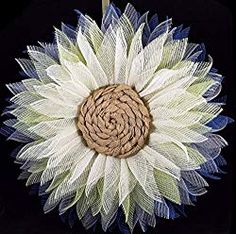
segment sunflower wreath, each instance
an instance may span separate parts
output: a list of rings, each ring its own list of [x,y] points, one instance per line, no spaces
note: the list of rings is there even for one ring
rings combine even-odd
[[[144,232],[148,226],[155,227],[157,217],[172,219],[178,217],[180,208],[184,205],[191,205],[197,197],[206,193],[207,182],[203,177],[217,178],[215,174],[221,172],[219,166],[226,164],[220,150],[228,143],[217,132],[233,120],[221,114],[223,101],[214,99],[220,92],[223,77],[212,66],[213,62],[210,56],[206,59],[205,46],[188,42],[189,28],[173,27],[171,18],[160,23],[156,14],[149,21],[146,13],[142,15],[136,11],[132,5],[128,4],[123,13],[113,4],[103,1],[104,11],[101,28],[88,16],[78,11],[78,27],[73,27],[63,24],[61,30],[55,28],[55,43],[41,43],[37,46],[27,46],[30,59],[16,59],[27,78],[19,82],[6,85],[14,96],[10,99],[11,105],[3,112],[11,116],[4,124],[2,131],[9,139],[24,143],[23,147],[17,152],[16,161],[21,164],[22,173],[20,178],[27,179],[27,185],[39,184],[39,194],[47,198],[44,205],[44,211],[48,212],[59,206],[59,213],[63,214],[69,210],[74,209],[85,228],[91,228],[99,219],[105,232],[116,221],[123,232],[128,229],[132,232],[138,222]]]

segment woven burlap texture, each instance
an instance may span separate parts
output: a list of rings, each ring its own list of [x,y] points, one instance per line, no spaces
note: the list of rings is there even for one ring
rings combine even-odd
[[[96,90],[84,101],[80,107],[78,122],[78,127],[82,134],[84,139],[89,147],[99,153],[120,158],[126,158],[132,156],[143,147],[148,137],[150,125],[150,115],[148,110],[144,103],[139,96],[130,86],[122,84],[117,85],[112,85],[100,88]]]

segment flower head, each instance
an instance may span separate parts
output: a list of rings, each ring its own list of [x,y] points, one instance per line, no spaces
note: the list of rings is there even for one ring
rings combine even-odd
[[[44,207],[46,213],[59,205],[60,215],[75,206],[77,214],[87,229],[100,219],[105,232],[118,216],[119,212],[124,213],[124,221],[132,231],[138,221],[144,232],[148,226],[156,226],[156,217],[173,218],[177,216],[174,207],[185,204],[191,205],[196,197],[205,193],[208,184],[203,177],[219,172],[219,166],[225,163],[220,153],[222,148],[228,143],[220,136],[215,133],[223,128],[232,120],[220,114],[222,102],[214,100],[221,90],[221,82],[223,78],[212,66],[212,57],[205,61],[205,49],[203,45],[189,43],[187,38],[189,29],[185,29],[181,26],[172,28],[171,18],[159,23],[156,14],[148,21],[147,13],[141,16],[129,3],[123,13],[113,5],[109,5],[104,15],[101,28],[90,17],[77,12],[79,21],[77,29],[62,24],[62,30],[56,29],[55,35],[56,41],[52,44],[42,43],[38,46],[28,46],[29,59],[17,59],[27,78],[19,82],[7,85],[14,95],[11,99],[12,105],[5,111],[15,117],[5,121],[10,139],[26,143],[16,156],[17,161],[22,164],[23,178],[27,177],[27,185],[39,183],[43,194],[49,194]]]

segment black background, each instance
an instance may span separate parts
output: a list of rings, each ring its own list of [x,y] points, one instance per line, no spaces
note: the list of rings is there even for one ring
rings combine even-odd
[[[76,25],[76,16],[72,9],[78,9],[88,14],[100,24],[101,18],[101,0],[27,0],[14,1],[6,2],[0,6],[0,89],[1,112],[6,103],[3,99],[10,95],[4,84],[21,80],[19,68],[13,58],[25,56],[22,52],[29,45],[37,44],[37,41],[51,41],[53,36],[53,26],[59,27],[61,21]],[[236,102],[234,93],[236,89],[233,74],[233,32],[232,6],[231,2],[223,0],[133,0],[131,2],[142,14],[149,9],[151,14],[157,12],[162,20],[167,15],[173,18],[174,25],[184,24],[186,26],[191,26],[190,41],[198,43],[204,42],[208,52],[214,59],[214,67],[218,68],[220,73],[226,76],[223,85],[222,95],[227,94],[228,98],[224,113],[236,119]],[[23,181],[17,181],[17,177],[20,171],[9,156],[16,145],[14,142],[7,142],[1,135],[0,144],[0,234],[73,234],[92,233],[85,230],[79,222],[73,229],[62,223],[56,211],[44,216],[39,197],[29,195],[29,188],[25,188]],[[187,208],[187,217],[183,217],[174,221],[164,220],[154,229],[147,233],[170,234],[232,234],[234,212],[233,208],[233,178],[235,174],[233,170],[233,162],[236,155],[234,149],[235,145],[234,138],[235,128],[234,123],[220,133],[229,143],[229,147],[223,150],[224,155],[228,162],[226,168],[227,174],[219,181],[209,181],[211,185],[207,194],[199,198],[196,206]],[[123,10],[127,0],[115,0],[115,4]],[[133,233],[141,233],[138,227]],[[104,233],[98,229],[95,233]]]

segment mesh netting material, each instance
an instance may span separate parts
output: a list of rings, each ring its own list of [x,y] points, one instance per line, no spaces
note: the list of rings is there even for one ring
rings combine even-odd
[[[41,43],[37,46],[27,46],[30,59],[21,59],[17,60],[27,78],[19,82],[7,85],[13,96],[10,100],[10,104],[3,113],[10,116],[1,132],[11,139],[25,144],[15,156],[23,171],[19,178],[27,180],[27,185],[39,184],[39,195],[45,198],[44,211],[48,212],[57,207],[61,215],[73,209],[86,228],[92,227],[99,220],[105,232],[118,219],[121,231],[126,224],[131,232],[138,222],[144,232],[150,226],[156,226],[156,216],[169,219],[176,218],[184,205],[192,205],[197,197],[205,193],[208,185],[204,177],[217,178],[216,173],[222,173],[220,167],[226,164],[220,150],[228,144],[217,132],[233,121],[229,117],[221,115],[224,100],[215,98],[220,92],[223,78],[212,66],[213,62],[211,57],[205,62],[205,46],[188,42],[188,28],[178,27],[171,27],[172,23],[171,18],[160,23],[156,14],[149,21],[146,13],[141,15],[129,3],[123,13],[113,5],[109,5],[103,17],[101,28],[88,16],[78,11],[78,28],[73,28],[62,23],[62,30],[56,29],[55,36],[55,44]],[[121,158],[111,157],[87,147],[78,131],[78,108],[94,91],[106,86],[112,86],[124,83],[133,88],[148,107],[152,121],[152,131],[149,135],[148,143],[135,153],[134,157]],[[120,221],[120,212],[124,221]]]

